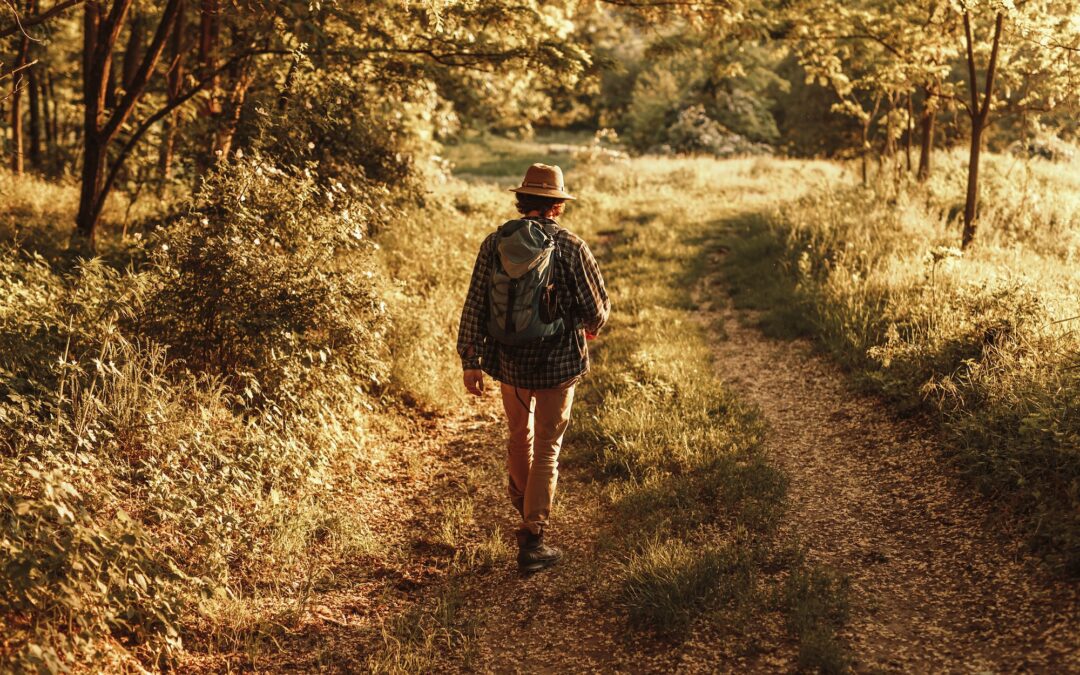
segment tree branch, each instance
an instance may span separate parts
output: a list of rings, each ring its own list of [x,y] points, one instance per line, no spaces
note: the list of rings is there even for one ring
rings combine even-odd
[[[270,52],[271,51],[250,51],[236,56],[224,63],[201,79],[190,89],[168,103],[141,123],[135,130],[127,141],[121,148],[104,181],[102,194],[108,194],[112,188],[126,159],[149,129],[155,124],[163,119],[173,111],[187,102],[200,92],[216,78],[237,63],[249,57]],[[97,207],[99,214],[104,205],[104,199]]]
[[[978,96],[977,68],[974,54],[972,30],[969,11],[965,9],[963,15],[963,21],[965,32],[968,72],[969,70],[969,85],[971,100],[971,104],[968,112],[973,116],[977,115],[980,109]]]
[[[16,14],[16,24],[2,29],[0,29],[0,40],[21,31],[25,32],[25,29],[38,25],[61,13],[65,10],[75,5],[81,4],[85,0],[62,0],[45,12],[37,14],[31,17],[20,18]]]
[[[991,106],[993,94],[993,89],[1004,26],[1004,14],[1000,12],[996,16],[995,30],[991,55],[987,73],[986,91],[984,95],[983,106],[979,113],[981,118],[985,121],[989,114]]]
[[[153,39],[134,77],[130,87],[125,93],[124,97],[111,118],[104,128],[103,133],[106,142],[113,137],[129,116],[136,103],[141,96],[164,50],[165,43],[172,29],[173,23],[176,19],[180,5],[179,0],[170,0],[164,10]]]

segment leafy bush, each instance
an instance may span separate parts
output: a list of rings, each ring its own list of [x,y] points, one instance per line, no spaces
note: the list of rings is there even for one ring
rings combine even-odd
[[[703,105],[694,105],[680,111],[675,121],[668,127],[664,136],[667,142],[660,148],[664,151],[689,154],[706,154],[722,158],[738,156],[771,154],[772,150],[769,146],[752,142],[744,137],[732,132],[715,120],[709,117]]]
[[[256,154],[210,175],[196,197],[192,211],[155,237],[152,247],[154,289],[145,302],[141,327],[170,347],[170,356],[182,360],[189,370],[217,375],[249,396],[300,405],[304,395],[321,379],[336,377],[378,384],[384,372],[378,361],[377,333],[384,313],[372,281],[365,246],[370,224],[377,218],[377,200],[366,200],[338,182],[323,187],[310,171],[282,168]]]
[[[318,538],[354,526],[363,513],[343,517],[333,501],[355,489],[353,468],[370,458],[368,400],[363,387],[386,372],[379,334],[384,318],[367,260],[367,228],[378,206],[367,192],[364,201],[339,184],[324,190],[304,171],[286,173],[251,158],[210,177],[194,211],[150,237],[148,265],[121,271],[96,258],[69,267],[15,247],[0,251],[0,291],[8,300],[0,310],[0,616],[8,631],[0,651],[0,668],[58,671],[73,667],[107,671],[165,664],[177,651],[205,597],[222,598],[238,587],[306,575]]]
[[[72,659],[99,662],[125,658],[120,650],[111,651],[99,638],[111,633],[152,661],[172,653],[180,646],[178,622],[183,603],[179,582],[186,577],[169,559],[162,560],[154,549],[152,538],[123,511],[117,511],[109,523],[100,523],[90,515],[84,499],[63,462],[48,467],[32,456],[20,462],[7,458],[0,460],[0,559],[0,614],[8,621],[5,637],[9,651],[6,667],[20,672],[61,672]]]

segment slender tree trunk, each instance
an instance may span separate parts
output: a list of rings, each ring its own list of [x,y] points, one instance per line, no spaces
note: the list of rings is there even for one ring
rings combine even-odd
[[[167,97],[170,105],[180,96],[184,78],[183,41],[185,3],[181,0],[176,22],[170,37],[169,54],[170,69],[167,75]],[[166,117],[163,123],[163,133],[158,162],[160,179],[159,188],[163,189],[166,181],[172,179],[176,135],[180,120],[179,110],[175,110]]]
[[[29,133],[29,151],[28,155],[32,166],[39,172],[42,168],[42,129],[41,106],[41,89],[36,65],[28,70],[28,95],[30,111],[29,120],[30,124]]]
[[[977,118],[973,118],[969,159],[969,166],[962,238],[962,248],[967,248],[974,239],[978,225],[977,216],[979,192],[979,173],[982,143],[982,137],[984,129],[983,121]]]
[[[44,141],[46,154],[50,154],[55,141],[55,130],[52,124],[52,107],[55,103],[50,99],[49,82],[50,75],[48,71],[43,71],[39,85],[40,89],[42,120],[42,128],[44,135]]]
[[[11,169],[15,175],[21,175],[24,170],[24,144],[22,105],[22,93],[27,84],[27,71],[26,67],[29,62],[30,40],[24,31],[19,40],[18,51],[15,62],[15,67],[17,71],[12,78],[11,105],[11,129],[12,147]]]
[[[214,154],[221,161],[227,161],[232,148],[234,136],[238,128],[247,94],[253,79],[251,75],[248,61],[244,60],[235,63],[228,71],[231,84],[228,94],[222,105],[221,117],[215,137]],[[242,35],[238,34],[234,31],[232,38],[233,44],[243,44],[245,40]]]
[[[921,132],[920,154],[917,178],[921,183],[929,179],[932,169],[932,157],[935,141],[935,130],[937,113],[935,104],[928,95],[921,114]]]
[[[99,134],[89,134],[84,145],[79,209],[76,221],[76,233],[92,247],[93,245],[102,205],[105,196],[101,190],[106,170],[107,148]]]
[[[907,121],[905,139],[906,172],[910,175],[913,170],[913,156],[912,152],[913,148],[914,124],[914,106],[910,91],[907,98]]]
[[[977,66],[974,55],[973,34],[969,12],[965,11],[963,15],[969,74],[969,82],[971,99],[969,115],[971,122],[971,141],[969,158],[968,179],[962,236],[962,248],[966,249],[974,240],[978,224],[979,174],[983,134],[986,129],[992,107],[996,70],[1004,24],[1004,14],[999,12],[996,17],[990,59],[988,64],[985,88],[981,102],[978,89]]]
[[[92,249],[97,222],[94,214],[97,210],[106,162],[106,148],[101,137],[101,123],[107,95],[106,80],[109,68],[107,62],[111,57],[111,48],[100,49],[99,39],[107,40],[107,36],[99,36],[102,20],[101,7],[95,2],[88,2],[84,10],[84,42],[83,49],[84,63],[83,80],[84,102],[83,145],[79,210],[76,219],[76,234]]]
[[[199,77],[205,77],[217,67],[217,60],[216,56],[220,30],[220,15],[219,0],[201,0],[200,13],[200,35],[198,55]],[[211,116],[220,113],[220,103],[218,93],[218,79],[214,78],[207,88],[209,92],[205,103],[200,112],[202,116]]]
[[[48,145],[53,172],[61,173],[61,168],[59,158],[59,146],[62,141],[59,114],[55,91],[55,82],[51,72],[46,70],[44,83],[46,88],[44,98],[49,102],[48,106],[50,110],[46,126],[49,131],[49,138]]]

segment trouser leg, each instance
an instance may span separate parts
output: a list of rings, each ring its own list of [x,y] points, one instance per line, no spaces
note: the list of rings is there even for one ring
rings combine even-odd
[[[564,434],[569,424],[574,393],[574,386],[532,391],[535,402],[532,423],[535,435],[533,443],[532,459],[524,492],[524,527],[534,534],[540,534],[547,524],[555,492],[558,476],[558,458]]]
[[[508,423],[507,459],[508,481],[508,494],[516,510],[524,517],[524,501],[533,454],[534,430],[531,392],[502,383],[501,390],[503,404]]]

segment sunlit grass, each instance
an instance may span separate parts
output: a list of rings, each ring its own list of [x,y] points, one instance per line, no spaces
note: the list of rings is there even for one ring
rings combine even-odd
[[[803,332],[816,336],[867,383],[904,408],[928,409],[938,414],[951,439],[951,450],[959,466],[998,503],[1022,517],[1034,543],[1054,562],[1074,574],[1080,561],[1080,459],[1078,403],[1080,395],[1080,293],[1080,245],[1080,198],[1074,189],[1080,177],[1079,166],[996,156],[988,158],[980,230],[974,247],[958,251],[957,194],[959,157],[945,156],[930,184],[924,187],[879,179],[867,189],[852,187],[818,192],[797,204],[778,209],[769,218],[744,219],[735,226],[734,255],[728,274],[740,303],[765,311],[762,325],[777,333]]]

